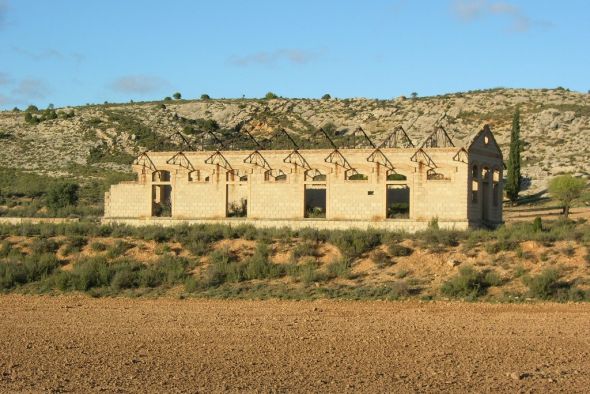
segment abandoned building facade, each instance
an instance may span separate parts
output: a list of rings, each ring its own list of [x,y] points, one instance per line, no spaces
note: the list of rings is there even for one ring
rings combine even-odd
[[[296,146],[287,150],[205,150],[160,152],[150,151],[138,156],[133,165],[138,180],[113,185],[105,197],[105,221],[131,224],[226,223],[252,223],[259,226],[279,226],[329,228],[369,227],[413,231],[426,228],[434,218],[441,227],[461,229],[485,225],[496,226],[502,222],[503,170],[502,154],[489,127],[485,126],[462,147],[456,147],[442,126],[438,128],[420,145],[414,145],[402,128],[398,129],[378,146],[372,143],[364,131],[360,130],[369,142],[368,147],[339,149],[334,143],[329,149],[300,149]]]

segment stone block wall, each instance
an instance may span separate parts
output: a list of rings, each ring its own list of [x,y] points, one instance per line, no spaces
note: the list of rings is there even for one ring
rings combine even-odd
[[[337,223],[363,221],[374,223],[384,221],[406,226],[421,227],[415,223],[427,222],[433,218],[450,223],[462,223],[481,224],[483,218],[481,197],[476,204],[471,202],[472,167],[475,163],[479,168],[500,169],[496,191],[501,194],[501,181],[502,158],[497,145],[491,144],[491,134],[483,131],[468,149],[463,149],[465,157],[458,159],[461,147],[424,148],[431,164],[415,157],[416,149],[383,148],[380,153],[386,157],[390,164],[379,164],[368,160],[374,149],[341,149],[337,156],[332,149],[299,150],[305,166],[285,161],[286,157],[294,152],[287,150],[262,151],[263,162],[249,162],[250,152],[243,151],[205,152],[184,152],[183,164],[186,168],[169,163],[175,152],[149,152],[149,167],[137,165],[133,168],[141,175],[137,183],[124,183],[112,186],[105,200],[105,218],[138,218],[151,216],[152,192],[152,171],[169,171],[172,190],[172,220],[221,220],[227,217],[228,203],[247,199],[247,221],[272,220],[305,221],[305,185],[326,185],[326,218],[321,220]],[[409,218],[387,219],[387,188],[389,184],[409,187]],[[492,195],[488,189],[487,210],[485,214],[489,222],[498,223],[502,221],[502,204],[494,205]],[[345,173],[346,165],[367,176],[367,180],[349,180]],[[306,168],[325,176],[325,180],[313,181],[305,178]],[[275,173],[286,173],[286,179],[277,181],[265,175],[269,167]],[[386,179],[389,172],[405,176],[405,180]],[[189,173],[198,171],[202,175],[197,181],[189,180]],[[226,176],[227,172],[245,177]],[[493,189],[492,174],[489,189]],[[487,136],[487,144],[482,141]],[[483,192],[480,184],[479,193]]]
[[[222,183],[205,182],[201,183],[190,183],[186,181],[176,181],[173,186],[172,195],[172,213],[173,217],[184,218],[222,218],[226,216],[226,186]]]
[[[105,193],[105,217],[120,217],[124,218],[141,217],[151,217],[152,204],[151,206],[152,195],[151,184],[132,183],[121,183],[116,185],[112,185],[109,192]]]

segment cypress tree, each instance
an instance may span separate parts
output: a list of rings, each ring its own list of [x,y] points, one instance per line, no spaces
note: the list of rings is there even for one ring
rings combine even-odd
[[[520,151],[521,147],[520,134],[520,112],[518,107],[514,113],[511,134],[510,149],[507,167],[507,174],[505,188],[508,197],[513,204],[518,200],[518,195],[520,191],[521,177],[521,162]]]

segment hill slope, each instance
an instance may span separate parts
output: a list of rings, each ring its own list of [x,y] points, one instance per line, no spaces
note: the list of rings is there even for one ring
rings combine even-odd
[[[346,136],[360,126],[376,141],[380,141],[396,126],[403,125],[415,143],[419,143],[432,129],[434,124],[446,113],[446,117],[440,122],[450,133],[456,144],[486,123],[490,123],[503,149],[507,151],[512,115],[518,105],[521,110],[522,134],[525,144],[523,173],[530,181],[532,191],[542,189],[548,176],[566,172],[588,175],[590,169],[590,95],[563,90],[494,89],[415,99],[376,100],[362,99],[327,100],[295,99],[277,99],[271,100],[239,99],[179,101],[94,105],[56,110],[58,115],[74,114],[70,117],[61,116],[35,124],[26,123],[23,112],[0,112],[0,166],[20,169],[57,176],[61,175],[78,177],[101,176],[103,168],[128,173],[133,157],[145,147],[151,147],[158,136],[163,136],[195,126],[190,120],[215,120],[222,129],[231,128],[243,121],[254,135],[260,137],[282,126],[296,136],[304,137],[309,135],[318,127],[333,123],[335,135]]]

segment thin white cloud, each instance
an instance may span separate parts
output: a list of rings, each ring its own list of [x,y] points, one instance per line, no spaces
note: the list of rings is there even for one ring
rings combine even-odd
[[[64,59],[65,56],[58,50],[54,49],[47,49],[37,52],[30,51],[30,50],[15,46],[12,46],[12,51],[17,54],[31,59],[37,61],[52,59],[56,59],[59,60]]]
[[[18,83],[12,91],[12,95],[16,96],[23,99],[43,99],[47,97],[52,91],[51,87],[44,81],[40,79],[29,78],[19,81]]]
[[[62,51],[52,48],[45,49],[40,51],[33,51],[20,47],[16,46],[12,46],[11,48],[13,52],[19,55],[30,59],[36,61],[43,61],[50,60],[61,61],[70,60],[76,63],[81,63],[85,60],[85,56],[79,52],[63,53]]]
[[[6,26],[7,22],[7,17],[9,9],[9,5],[8,0],[0,0],[0,29],[4,28]]]
[[[1,93],[0,94],[0,106],[6,105],[12,103],[12,101],[6,96]]]
[[[489,16],[496,16],[508,18],[509,24],[508,31],[513,32],[524,32],[528,31],[534,26],[545,28],[553,26],[551,22],[543,20],[534,20],[518,7],[510,3],[502,1],[474,0],[453,0],[451,8],[455,15],[461,20],[465,22],[470,22],[482,17]]]
[[[235,55],[231,56],[228,60],[229,63],[236,66],[263,65],[274,65],[281,62],[287,62],[293,64],[301,65],[309,63],[318,59],[323,55],[324,51],[314,51],[298,49],[279,49],[272,51],[262,51],[250,54],[242,55],[243,56]]]
[[[486,7],[486,0],[455,0],[452,4],[452,9],[456,16],[461,19],[468,22],[480,17]]]
[[[127,75],[116,79],[109,84],[109,88],[117,92],[139,94],[143,95],[160,91],[170,86],[170,84],[165,80],[159,77],[144,75]]]
[[[12,80],[7,73],[1,72],[0,73],[0,86],[4,86],[8,85],[12,83]]]

